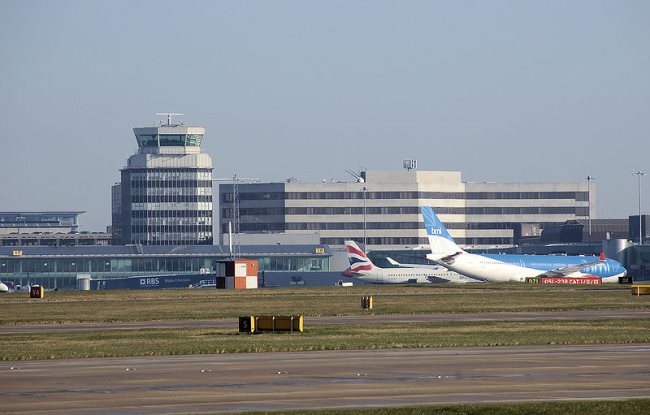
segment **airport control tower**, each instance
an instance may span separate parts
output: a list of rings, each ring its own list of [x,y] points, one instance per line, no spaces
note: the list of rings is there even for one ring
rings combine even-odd
[[[156,127],[133,128],[138,144],[138,152],[129,157],[127,166],[121,170],[121,182],[112,187],[113,244],[172,245],[196,245],[213,243],[212,214],[212,160],[208,154],[201,152],[201,145],[205,132],[204,127],[192,127],[172,122],[172,117],[184,114],[170,113],[156,113],[168,117]]]

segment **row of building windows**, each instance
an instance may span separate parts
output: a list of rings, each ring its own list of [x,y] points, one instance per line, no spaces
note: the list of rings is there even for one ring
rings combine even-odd
[[[309,222],[305,223],[286,223],[286,230],[360,230],[364,228],[363,222]],[[447,229],[471,230],[495,230],[514,229],[522,225],[517,223],[500,223],[496,222],[476,223],[453,222],[445,224]],[[423,223],[419,222],[366,222],[366,229],[370,230],[391,229],[424,229]]]
[[[406,247],[421,246],[428,246],[429,242],[427,238],[407,237],[368,237],[366,239],[368,245],[402,245]],[[511,245],[514,243],[512,238],[486,237],[476,237],[474,238],[455,238],[456,243],[467,246],[478,245],[492,245],[490,246]],[[343,245],[348,238],[325,237],[327,238],[321,238],[321,243],[332,245]],[[363,242],[363,240],[358,240],[356,241]]]
[[[564,214],[588,217],[588,207],[434,207],[433,209],[439,214],[474,215],[552,214]],[[240,216],[262,216],[293,215],[361,215],[365,212],[363,207],[270,207],[266,208],[240,208]],[[366,215],[412,214],[420,214],[420,207],[365,207]],[[232,218],[232,208],[222,208],[222,218]]]
[[[203,232],[211,234],[212,230],[212,225],[200,225],[196,224],[182,225],[173,225],[151,224],[140,225],[138,224],[132,224],[131,229],[132,233],[142,233],[146,232],[150,233],[159,232],[173,233],[178,232],[184,232],[188,233]]]
[[[465,214],[470,215],[497,215],[538,214],[542,215],[559,214],[564,214],[580,216],[588,216],[588,207],[465,207]]]
[[[247,233],[246,232],[252,233],[263,232],[261,233],[276,232],[285,232],[285,223],[241,223],[239,227],[239,232]],[[226,234],[229,233],[228,224],[221,224],[222,234]]]
[[[109,273],[113,276],[123,276],[122,274],[145,272],[159,273],[172,272],[198,272],[202,270],[213,270],[213,265],[216,261],[225,259],[221,257],[193,257],[177,258],[68,258],[48,259],[36,258],[6,259],[0,260],[0,274],[3,280],[11,279],[19,275],[29,278],[31,273],[40,273],[48,275],[55,273],[89,273],[95,274]],[[301,257],[258,257],[260,271],[329,271],[329,259],[325,258]]]
[[[200,146],[203,135],[197,134],[184,134],[180,135],[176,134],[161,134],[159,135],[136,135],[139,141],[143,147],[157,147],[158,145],[163,146]]]
[[[130,243],[145,245],[167,246],[188,245],[213,245],[213,237],[198,237],[194,234],[192,235],[184,234],[180,236],[177,234],[171,235],[162,233],[157,235],[147,234],[138,234],[132,235]]]
[[[147,218],[151,217],[166,218],[212,218],[212,211],[208,210],[135,210],[131,211],[131,218]]]
[[[166,208],[172,207],[177,210],[201,211],[202,210],[212,211],[212,202],[177,202],[173,203],[161,202],[145,202],[143,203],[131,203],[131,210],[142,210],[146,211],[159,210],[167,210]]]
[[[239,196],[240,200],[300,200],[354,199],[443,199],[466,200],[523,199],[563,199],[579,201],[588,201],[588,192],[563,191],[547,192],[376,192],[368,191],[366,192],[254,192],[248,193],[240,192]],[[232,193],[221,193],[222,202],[232,202]]]
[[[212,195],[212,189],[208,187],[190,188],[168,188],[154,187],[152,188],[143,188],[131,189],[130,195],[139,195],[146,196],[144,195],[155,196],[178,196],[201,195]]]
[[[212,218],[180,218],[162,217],[164,218],[156,217],[150,217],[146,218],[132,218],[131,223],[133,225],[149,226],[156,225],[168,226],[175,225],[189,226],[190,225],[212,225]]]
[[[148,179],[145,180],[131,180],[130,184],[132,189],[143,188],[150,188],[154,187],[165,188],[194,188],[201,187],[212,188],[212,180],[168,180]]]
[[[210,269],[214,261],[209,258],[142,258],[134,259],[128,258],[122,259],[86,258],[66,258],[62,259],[35,259],[3,260],[0,264],[0,273],[4,274],[36,272],[41,273],[64,273],[91,272],[98,273],[111,272],[116,273],[134,271],[198,271],[202,268]]]
[[[206,202],[212,203],[212,195],[170,195],[164,196],[142,195],[134,195],[130,197],[132,203],[162,203],[167,202],[171,203],[176,202],[182,203],[185,202],[189,203]]]
[[[365,228],[363,222],[307,222],[283,223],[242,223],[239,228],[243,232],[277,232],[286,231],[323,230],[361,230]],[[478,223],[452,222],[444,224],[447,229],[470,230],[510,230],[519,228],[522,224],[509,222],[488,222]],[[424,229],[424,225],[419,222],[366,222],[366,229],[370,230],[409,229]],[[228,224],[221,224],[222,233],[228,233]],[[555,225],[553,222],[537,224],[542,228],[549,225]]]
[[[212,177],[212,168],[132,168],[127,170],[123,170],[123,172],[127,172],[133,177],[145,178],[176,179],[203,179],[210,180]]]

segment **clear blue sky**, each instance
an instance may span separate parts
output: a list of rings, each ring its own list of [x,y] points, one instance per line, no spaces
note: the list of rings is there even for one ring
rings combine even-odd
[[[183,112],[185,124],[208,127],[203,147],[213,157],[216,177],[247,176],[273,181],[293,177],[310,182],[324,178],[349,179],[344,169],[399,170],[403,159],[416,158],[421,170],[461,170],[465,181],[540,182],[577,181],[594,175],[598,218],[623,218],[638,212],[636,170],[650,171],[650,0],[572,1],[203,1],[0,1],[0,210],[87,210],[80,220],[87,230],[101,230],[110,223],[110,186],[119,180],[119,171],[137,147],[131,128],[153,124],[155,111]],[[650,211],[650,175],[644,179],[644,212]]]

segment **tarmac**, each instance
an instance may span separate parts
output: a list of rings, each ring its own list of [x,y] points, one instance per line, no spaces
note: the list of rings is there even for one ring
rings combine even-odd
[[[489,402],[493,403],[539,401],[646,398],[650,396],[650,344],[601,344],[597,345],[569,345],[459,348],[259,353],[150,357],[72,359],[6,362],[0,363],[0,383],[3,393],[0,412],[10,414],[132,414],[223,413],[258,411],[385,407]]]

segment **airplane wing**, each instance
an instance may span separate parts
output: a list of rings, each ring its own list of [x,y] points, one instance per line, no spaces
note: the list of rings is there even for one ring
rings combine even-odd
[[[605,255],[601,253],[600,257],[596,260],[579,264],[558,268],[553,270],[547,271],[538,276],[551,277],[564,277],[576,272],[580,271],[580,270],[591,266],[599,263],[605,261]]]

